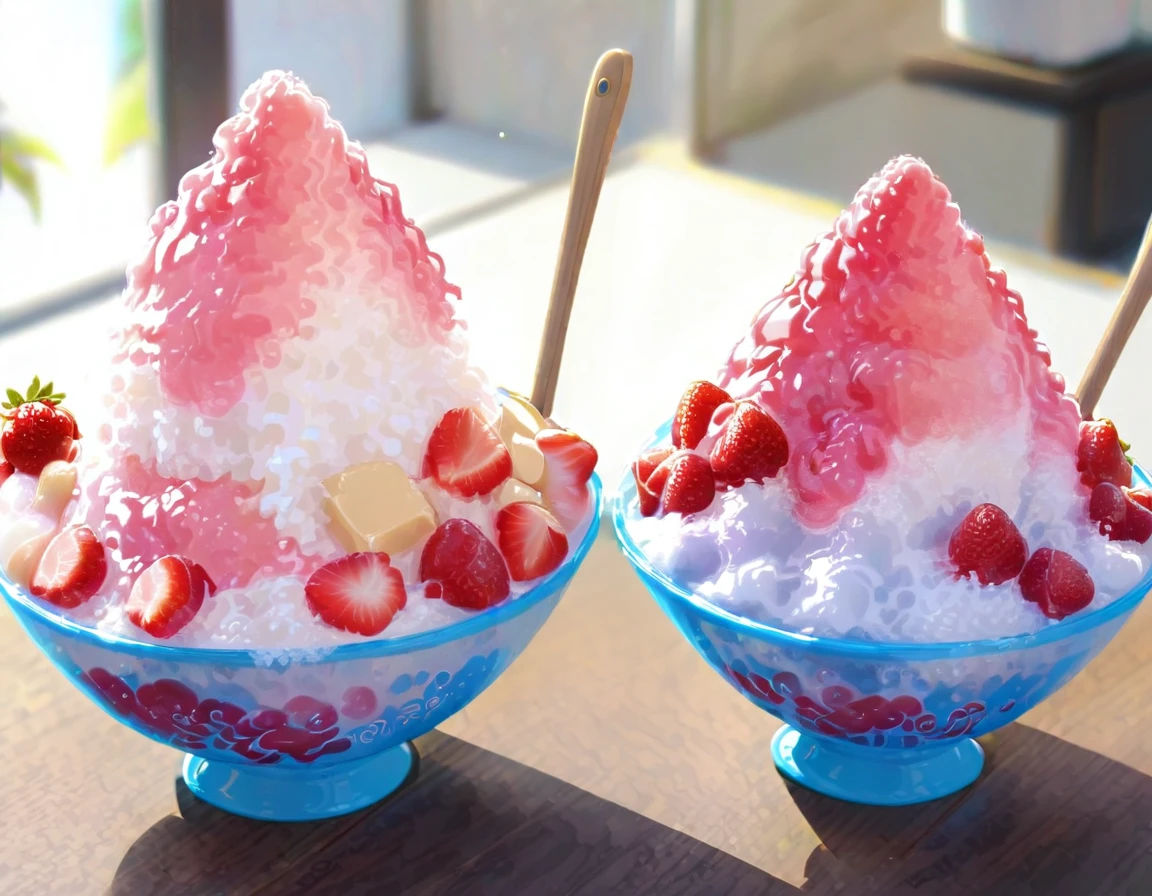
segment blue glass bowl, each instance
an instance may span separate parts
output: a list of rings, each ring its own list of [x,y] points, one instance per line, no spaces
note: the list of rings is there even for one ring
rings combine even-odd
[[[273,662],[271,656],[244,650],[191,648],[139,642],[83,627],[0,578],[0,591],[25,630],[60,671],[113,717],[150,738],[184,751],[183,777],[189,788],[208,802],[235,814],[269,820],[300,821],[330,817],[358,810],[392,793],[415,772],[415,754],[409,743],[465,707],[511,664],[550,615],[591,547],[599,529],[602,486],[595,475],[590,482],[593,512],[588,531],[563,565],[521,597],[446,627],[402,637],[341,645],[322,655],[301,653]]]
[[[1010,723],[1069,682],[1115,636],[1152,586],[1152,572],[1128,593],[1102,609],[1076,616],[1028,635],[963,642],[935,643],[895,643],[810,636],[739,617],[682,588],[653,566],[628,532],[629,521],[636,518],[635,483],[629,470],[613,502],[613,522],[622,550],[659,605],[707,662],[749,700],[786,723],[773,738],[771,754],[780,772],[798,783],[832,797],[863,804],[902,805],[928,801],[953,793],[976,780],[984,764],[983,750],[974,739]],[[652,442],[667,441],[667,425]],[[1137,476],[1146,484],[1148,476],[1137,467]]]

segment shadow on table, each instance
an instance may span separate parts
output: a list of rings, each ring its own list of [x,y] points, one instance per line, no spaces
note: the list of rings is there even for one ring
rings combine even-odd
[[[547,775],[438,732],[420,740],[421,770],[415,783],[386,802],[359,813],[321,823],[277,825],[232,816],[196,799],[178,779],[176,787],[180,813],[158,821],[135,842],[121,861],[110,891],[117,896],[277,893],[341,894],[369,892],[387,881],[389,894],[619,893],[671,896],[832,894],[836,893],[935,896],[967,893],[1064,896],[1146,894],[1152,868],[1152,779],[1128,766],[1018,723],[984,741],[989,763],[979,783],[956,796],[920,806],[881,808],[842,803],[790,784],[788,792],[823,844],[808,857],[805,883],[799,890],[717,849]]]
[[[983,741],[989,759],[980,782],[953,797],[921,806],[881,808],[840,803],[788,782],[789,793],[823,844],[808,857],[806,891],[899,894],[1045,894],[1051,896],[1146,894],[1152,891],[1152,778],[1123,764],[1025,725],[1015,724]]]
[[[167,816],[146,831],[122,859],[110,891],[116,896],[221,893],[237,896],[253,893],[345,894],[375,892],[414,894],[596,894],[614,892],[676,896],[791,894],[800,892],[725,853],[557,779],[456,739],[435,733],[420,740],[421,766],[417,781],[385,803],[350,816],[314,824],[270,824],[232,816],[196,799],[179,779],[176,785],[181,816]]]

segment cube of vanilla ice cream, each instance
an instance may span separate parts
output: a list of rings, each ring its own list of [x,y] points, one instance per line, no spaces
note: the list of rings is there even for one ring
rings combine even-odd
[[[323,505],[330,518],[332,533],[348,551],[380,551],[392,554],[407,550],[432,533],[437,525],[436,516],[426,497],[398,465],[388,462],[379,461],[355,465],[325,480],[324,485],[329,494]]]

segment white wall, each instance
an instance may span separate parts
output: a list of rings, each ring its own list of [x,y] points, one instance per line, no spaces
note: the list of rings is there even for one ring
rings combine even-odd
[[[897,70],[910,54],[934,49],[944,43],[939,0],[701,0],[704,68],[700,88],[706,98],[700,125],[704,144],[721,144],[725,139],[751,132],[850,93]]]
[[[328,101],[335,117],[343,123],[350,136],[363,141],[402,126],[408,118],[409,74],[407,4],[404,0],[230,0],[230,20],[232,51],[231,92],[235,103],[246,87],[268,69],[286,69],[303,78],[314,92]]]
[[[842,205],[850,201],[857,188],[894,156],[905,153],[921,156],[947,184],[970,225],[989,238],[1030,247],[1044,246],[1047,226],[1055,214],[1054,187],[1058,179],[1060,121],[1049,112],[996,102],[961,92],[889,79],[729,144],[723,157],[732,168],[809,194],[823,196]]]
[[[588,84],[595,62],[604,51],[619,46],[635,56],[634,76],[620,134],[621,143],[652,134],[668,126],[671,101],[673,2],[669,0],[427,0],[431,5],[430,27],[433,106],[452,120],[512,136],[533,138],[560,146],[574,146]]]
[[[1134,33],[1137,38],[1144,40],[1152,39],[1152,0],[1137,0],[1134,20]]]

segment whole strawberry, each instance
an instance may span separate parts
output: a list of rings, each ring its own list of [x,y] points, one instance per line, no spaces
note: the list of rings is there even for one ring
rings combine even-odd
[[[701,511],[711,505],[716,491],[713,473],[706,459],[685,449],[670,456],[649,478],[649,484],[660,476],[666,475],[666,482],[663,488],[662,505],[665,512],[687,515]]]
[[[1007,513],[995,504],[986,503],[973,508],[961,521],[952,534],[948,547],[949,557],[960,577],[974,574],[981,585],[1000,584],[1016,577],[1024,567],[1028,554],[1025,540]]]
[[[726,391],[707,381],[698,381],[691,384],[682,396],[672,422],[672,443],[677,448],[695,449],[707,433],[712,416],[718,407],[733,400]]]
[[[1093,488],[1103,482],[1108,482],[1120,487],[1131,486],[1132,467],[1125,453],[1130,447],[1120,439],[1115,426],[1109,419],[1081,422],[1077,455],[1077,467],[1084,485]]]
[[[748,481],[762,482],[767,478],[773,478],[788,460],[789,448],[785,434],[777,422],[753,401],[745,400],[736,403],[735,410],[726,425],[722,435],[711,450],[710,461],[718,486],[737,487]]]
[[[1045,615],[1053,619],[1060,620],[1087,607],[1094,597],[1095,587],[1092,579],[1086,568],[1067,553],[1045,547],[1037,550],[1027,562],[1019,576],[1018,583],[1024,599],[1037,604]]]
[[[48,463],[58,460],[67,460],[71,454],[74,439],[79,437],[77,425],[71,414],[58,406],[65,397],[63,393],[54,393],[52,382],[41,386],[37,376],[24,396],[12,389],[7,390],[8,401],[2,404],[8,412],[5,416],[6,423],[0,439],[0,447],[6,460],[17,471],[37,476]]]

